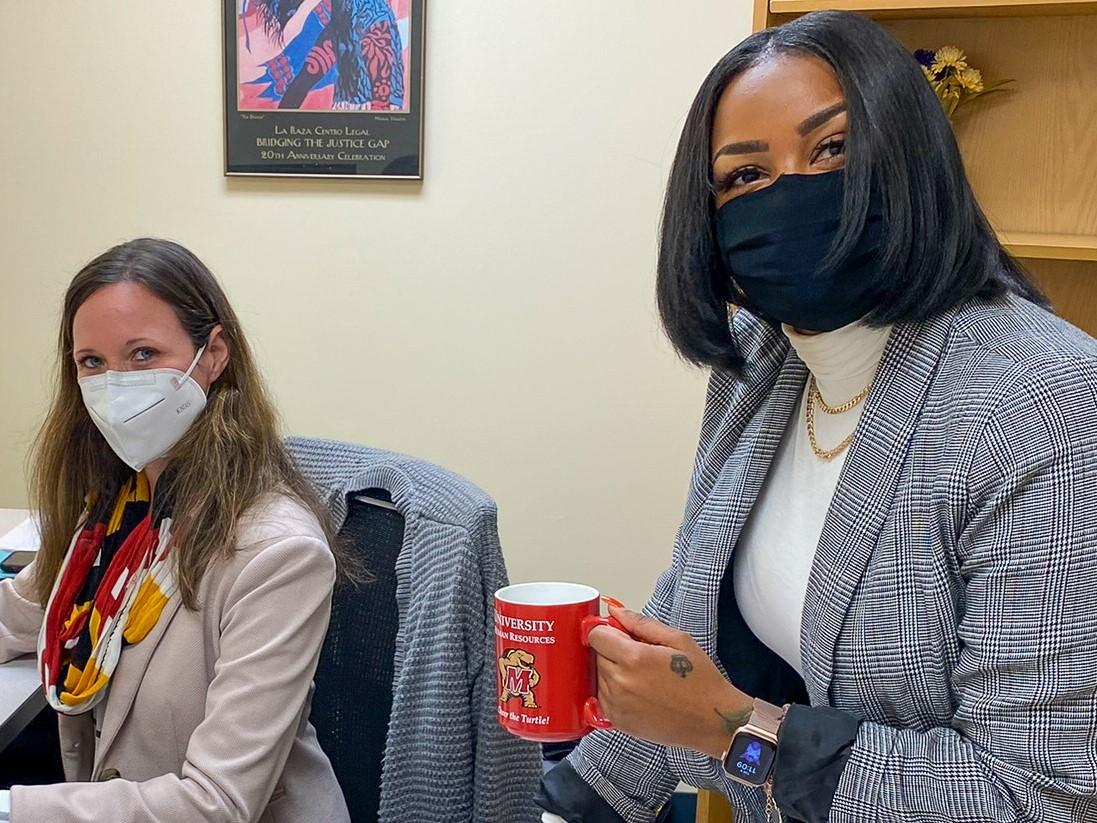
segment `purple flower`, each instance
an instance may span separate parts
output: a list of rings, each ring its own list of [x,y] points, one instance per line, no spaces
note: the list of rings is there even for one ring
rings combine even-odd
[[[931,50],[923,49],[919,49],[914,52],[915,59],[923,66],[928,69],[932,67],[935,59],[935,53]]]

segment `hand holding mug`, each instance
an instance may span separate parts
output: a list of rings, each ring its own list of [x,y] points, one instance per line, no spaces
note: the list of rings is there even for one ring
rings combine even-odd
[[[631,735],[661,744],[686,747],[720,758],[736,730],[747,722],[752,710],[752,700],[726,680],[715,664],[690,635],[628,609],[610,607],[610,615],[625,631],[608,626],[595,627],[589,634],[589,645],[598,655],[597,693],[601,710],[615,727]]]

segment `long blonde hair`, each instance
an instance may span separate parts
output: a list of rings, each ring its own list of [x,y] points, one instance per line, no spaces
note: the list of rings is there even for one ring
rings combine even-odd
[[[242,514],[266,493],[288,491],[315,513],[332,543],[329,514],[291,460],[280,437],[278,419],[236,315],[214,275],[195,255],[174,242],[144,238],[113,247],[90,262],[75,276],[65,295],[58,344],[55,384],[51,405],[33,447],[30,471],[31,498],[41,524],[42,541],[36,562],[36,593],[43,606],[48,599],[79,520],[86,506],[94,519],[113,503],[123,482],[132,475],[96,429],[82,402],[73,355],[73,319],[80,306],[98,289],[119,282],[136,282],[171,306],[196,347],[204,345],[217,325],[229,349],[228,366],[209,390],[206,409],[170,454],[170,463],[157,489],[157,500],[172,500],[172,552],[176,576],[185,606],[196,610],[198,586],[212,561],[234,550],[237,526]]]

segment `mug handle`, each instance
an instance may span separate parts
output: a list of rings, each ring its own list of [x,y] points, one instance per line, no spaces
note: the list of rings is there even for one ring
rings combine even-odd
[[[600,705],[597,697],[592,696],[585,702],[583,710],[583,719],[588,728],[604,730],[610,730],[614,729],[612,722],[605,718],[601,711]]]
[[[595,729],[610,730],[614,728],[613,724],[603,714],[597,697],[593,696],[586,700],[583,710],[584,723],[590,728]],[[585,647],[589,647],[589,636],[591,631],[598,626],[607,626],[628,633],[622,624],[612,617],[588,616],[583,619],[581,630],[581,642]],[[616,601],[612,601],[615,606],[621,605]]]
[[[581,626],[581,642],[584,647],[589,647],[589,637],[592,630],[597,627],[602,626],[606,626],[614,628],[628,634],[628,632],[620,622],[611,617],[597,616],[591,615],[583,618]]]

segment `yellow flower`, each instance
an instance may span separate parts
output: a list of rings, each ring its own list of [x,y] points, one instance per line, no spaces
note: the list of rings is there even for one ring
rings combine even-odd
[[[960,71],[958,77],[962,88],[969,93],[978,94],[984,91],[984,84],[981,72],[977,69],[968,67]]]
[[[936,83],[936,76],[928,67],[922,66],[922,70],[927,80],[932,84]]]
[[[931,71],[936,74],[950,68],[958,72],[967,68],[966,55],[962,50],[954,46],[944,46],[936,51]]]

